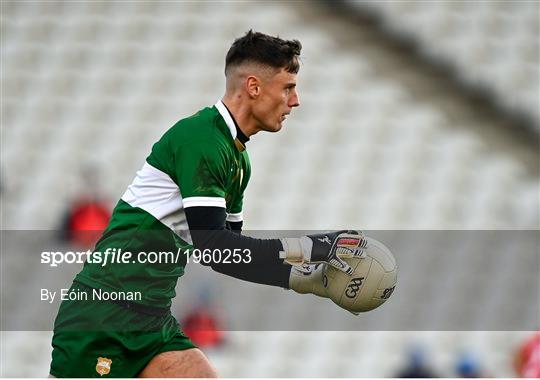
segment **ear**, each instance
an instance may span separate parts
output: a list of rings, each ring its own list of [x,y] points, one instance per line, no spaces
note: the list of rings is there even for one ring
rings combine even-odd
[[[246,87],[246,91],[247,91],[250,97],[255,98],[259,96],[261,83],[259,79],[255,76],[251,75],[246,78],[246,82],[245,83]]]

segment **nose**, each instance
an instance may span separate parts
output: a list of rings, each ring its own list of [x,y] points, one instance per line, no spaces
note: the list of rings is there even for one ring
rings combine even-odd
[[[293,91],[289,100],[288,106],[292,108],[294,107],[298,107],[300,105],[298,93],[295,91]]]

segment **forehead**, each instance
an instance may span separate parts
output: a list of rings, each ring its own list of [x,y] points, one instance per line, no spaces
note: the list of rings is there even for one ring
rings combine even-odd
[[[282,67],[271,79],[271,81],[278,84],[296,84],[296,80],[297,74],[288,72],[284,69]]]

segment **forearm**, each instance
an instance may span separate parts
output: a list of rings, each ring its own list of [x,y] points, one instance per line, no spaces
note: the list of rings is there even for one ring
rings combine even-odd
[[[225,228],[225,210],[217,207],[195,207],[186,209],[186,215],[190,229],[193,245],[199,249],[239,250],[243,253],[242,262],[237,264],[233,263],[213,262],[207,263],[216,271],[246,281],[285,288],[289,288],[290,265],[285,264],[283,260],[279,258],[279,253],[283,248],[279,239],[257,239],[243,236],[239,233],[240,223],[233,224],[234,232]],[[250,252],[248,257],[245,252]]]
[[[335,231],[326,233],[312,234],[298,238],[266,239],[257,239],[244,236],[230,231],[225,228],[226,212],[224,208],[216,207],[195,207],[186,209],[186,215],[194,246],[199,249],[218,250],[228,249],[234,252],[241,252],[241,256],[238,264],[219,262],[204,263],[217,271],[235,277],[249,281],[288,288],[290,281],[286,281],[286,274],[292,274],[288,264],[297,266],[303,264],[326,263],[350,275],[354,270],[341,258],[348,257],[356,257],[361,258],[365,256],[366,241],[362,232],[351,230]]]

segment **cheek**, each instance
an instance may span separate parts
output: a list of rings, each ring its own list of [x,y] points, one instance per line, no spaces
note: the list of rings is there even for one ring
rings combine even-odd
[[[262,107],[267,114],[269,115],[273,115],[279,113],[282,107],[282,106],[286,101],[280,96],[273,96],[271,97],[267,97],[263,103]]]
[[[262,101],[259,104],[257,108],[258,112],[263,118],[267,117],[273,113],[275,109],[275,103],[269,98],[267,98]]]
[[[282,112],[283,113],[288,103],[288,96],[285,94],[279,94],[281,95],[275,97],[273,102],[274,108],[274,113],[279,114],[280,117]]]
[[[274,94],[267,94],[263,97],[261,97],[258,105],[257,110],[262,119],[265,119],[269,121],[274,121],[274,119],[281,117],[283,110],[287,105],[288,100],[288,96],[282,92]]]
[[[265,124],[272,123],[276,116],[277,112],[279,108],[271,99],[267,98],[266,99],[262,99],[257,103],[253,109],[254,116],[259,120],[264,122]]]

